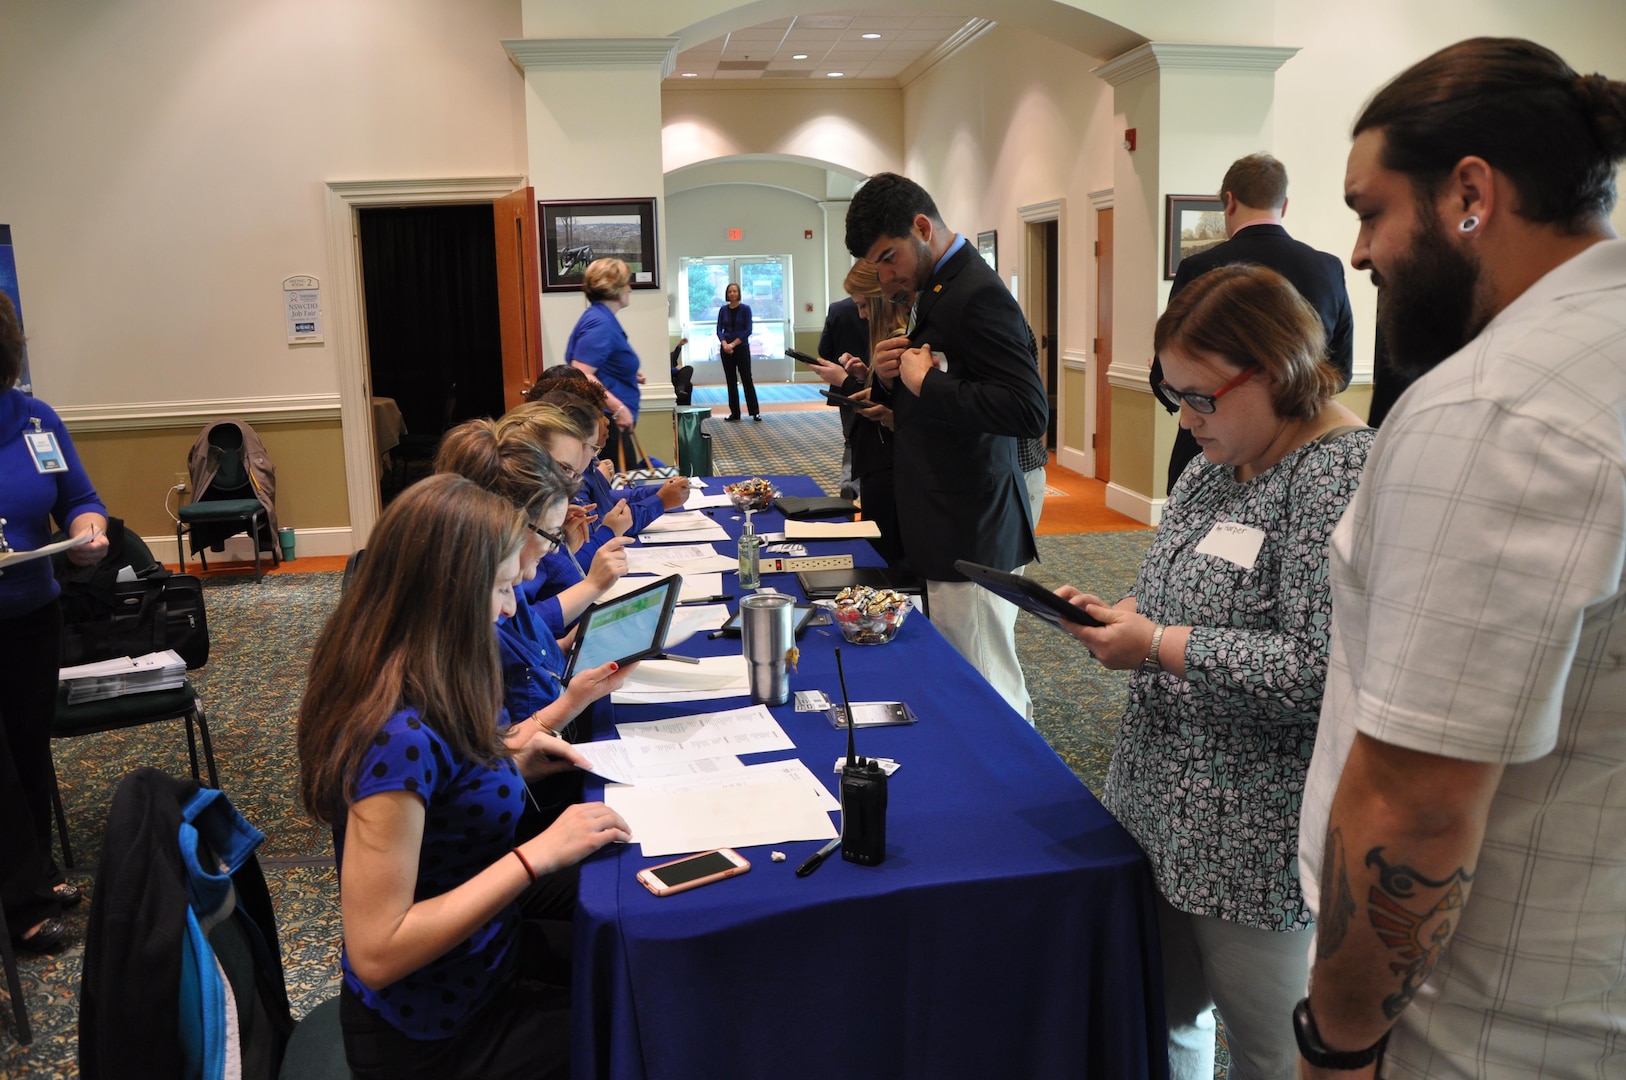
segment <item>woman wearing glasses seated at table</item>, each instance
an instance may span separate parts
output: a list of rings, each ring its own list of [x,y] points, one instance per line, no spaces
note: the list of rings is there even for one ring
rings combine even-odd
[[[372,534],[368,553],[317,640],[298,723],[302,800],[311,813],[334,828],[344,922],[340,1012],[349,1067],[359,1077],[566,1077],[569,1073],[569,989],[544,982],[545,962],[530,909],[538,879],[569,867],[610,841],[629,839],[625,821],[601,803],[572,805],[546,832],[517,844],[513,830],[524,801],[525,763],[504,747],[496,724],[502,689],[492,621],[511,611],[529,525],[512,503],[459,476],[437,475],[418,483],[390,503]]]
[[[1324,329],[1316,313],[1282,277],[1260,266],[1231,265],[1206,273],[1176,295],[1157,324],[1154,342],[1166,376],[1162,391],[1203,450],[1178,479],[1130,594],[1112,605],[1068,586],[1057,592],[1107,625],[1069,628],[1106,667],[1134,672],[1102,800],[1146,850],[1158,884],[1171,1074],[1176,1078],[1213,1077],[1215,1004],[1224,1022],[1234,1077],[1293,1076],[1298,1053],[1287,1017],[1305,991],[1311,916],[1300,893],[1297,854],[1300,802],[1322,700],[1329,642],[1328,541],[1357,485],[1375,434],[1332,398],[1340,379],[1325,359]]]

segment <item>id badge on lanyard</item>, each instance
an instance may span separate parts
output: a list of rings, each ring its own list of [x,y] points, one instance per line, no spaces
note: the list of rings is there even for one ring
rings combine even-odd
[[[41,431],[39,418],[32,418],[34,430],[24,432],[25,444],[34,462],[37,471],[41,474],[55,474],[70,471],[65,458],[53,432]]]

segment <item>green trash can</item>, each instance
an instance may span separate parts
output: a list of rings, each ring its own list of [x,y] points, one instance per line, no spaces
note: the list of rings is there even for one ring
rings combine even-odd
[[[712,414],[709,406],[679,406],[674,409],[675,438],[679,473],[685,476],[712,476],[713,472],[710,434],[703,430],[701,422]]]

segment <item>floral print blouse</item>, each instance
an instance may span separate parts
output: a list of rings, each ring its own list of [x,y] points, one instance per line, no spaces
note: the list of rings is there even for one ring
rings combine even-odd
[[[1331,607],[1327,545],[1358,484],[1375,431],[1364,429],[1308,443],[1249,481],[1237,482],[1233,468],[1197,458],[1179,478],[1138,574],[1134,591],[1138,612],[1164,625],[1193,626],[1186,649],[1187,678],[1134,672],[1102,801],[1146,850],[1162,894],[1179,910],[1279,932],[1305,928],[1313,921],[1300,892],[1297,861],[1300,804],[1314,743],[1327,666]],[[1248,526],[1264,535],[1250,567],[1245,553],[1209,554],[1197,550],[1220,522]]]

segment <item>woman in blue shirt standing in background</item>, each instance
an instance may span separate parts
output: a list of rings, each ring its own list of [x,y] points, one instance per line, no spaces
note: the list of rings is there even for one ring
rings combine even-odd
[[[618,436],[610,447],[620,469],[633,468],[637,458],[629,437],[636,423],[643,379],[640,362],[615,314],[630,305],[630,268],[618,258],[602,258],[591,263],[584,273],[583,286],[589,306],[574,328],[566,344],[566,360],[605,388]]]
[[[58,585],[49,559],[40,558],[6,567],[0,574],[0,738],[0,901],[16,945],[29,952],[50,953],[61,945],[67,932],[59,912],[81,900],[77,889],[66,884],[50,853],[51,762],[49,744],[60,661],[61,621]],[[68,551],[69,560],[79,565],[94,565],[107,553],[106,512],[80,462],[67,431],[53,409],[17,388],[23,371],[24,339],[20,322],[10,298],[0,292],[0,511],[6,543],[16,551],[35,550],[50,542],[52,517],[75,538],[94,531],[96,538]]]
[[[721,359],[727,381],[730,412],[725,420],[737,422],[741,419],[738,386],[743,381],[747,407],[753,419],[760,422],[761,418],[751,369],[750,338],[752,331],[752,314],[750,306],[741,303],[741,291],[738,283],[730,283],[725,290],[725,305],[720,308],[717,325],[717,335],[720,341]]]

